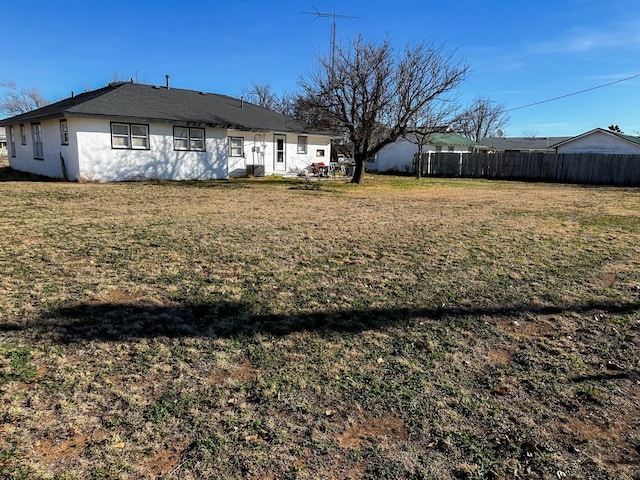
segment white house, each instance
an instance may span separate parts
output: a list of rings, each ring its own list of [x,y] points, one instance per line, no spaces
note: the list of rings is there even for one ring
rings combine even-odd
[[[409,134],[408,138],[402,138],[395,142],[384,147],[367,165],[367,170],[382,172],[390,172],[409,173],[414,171],[414,157],[418,151],[417,139]],[[443,133],[432,133],[427,135],[426,142],[423,146],[423,153],[429,155],[434,152],[445,152],[463,154],[475,151],[482,147],[475,142],[455,133],[441,132]]]
[[[311,131],[292,118],[232,97],[196,91],[122,82],[117,82],[97,90],[75,96],[24,114],[1,120],[0,125],[6,127],[10,165],[13,169],[57,178],[106,182],[145,179],[221,179],[253,173],[257,175],[292,174],[308,169],[312,163],[330,160],[331,136],[326,132]]]
[[[0,157],[3,157],[7,155],[7,145],[6,132],[4,127],[0,127]]]
[[[640,154],[640,137],[628,135],[614,131],[597,128],[581,134],[567,139],[552,146],[558,154],[581,153],[620,154]]]

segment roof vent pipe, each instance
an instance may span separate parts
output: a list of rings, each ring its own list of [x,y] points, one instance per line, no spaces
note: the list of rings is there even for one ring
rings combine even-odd
[[[165,74],[166,84],[166,88],[168,89],[170,88],[169,81],[170,76],[167,74],[166,76]]]
[[[244,100],[242,95],[240,98],[240,108],[244,108],[243,107]]]

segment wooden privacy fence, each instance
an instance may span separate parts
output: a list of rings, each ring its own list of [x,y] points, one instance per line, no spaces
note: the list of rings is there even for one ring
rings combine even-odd
[[[556,154],[523,152],[481,153],[437,153],[432,152],[423,154],[422,174],[426,176],[444,176],[542,181],[591,184],[626,185],[640,185],[640,155],[606,154],[583,153],[579,154]]]

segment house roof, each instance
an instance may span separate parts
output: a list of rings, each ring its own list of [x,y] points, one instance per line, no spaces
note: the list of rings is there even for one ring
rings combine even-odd
[[[636,145],[640,145],[640,137],[636,136],[627,135],[622,133],[600,128],[596,128],[594,129],[579,135],[565,139],[554,144],[551,148],[555,148],[572,142],[578,139],[586,137],[591,135],[597,132],[617,137],[625,141],[632,143]]]
[[[329,133],[311,131],[293,118],[230,96],[189,90],[125,82],[118,82],[99,89],[74,96],[32,111],[6,119],[0,120],[0,125],[34,122],[55,118],[76,117],[106,118],[116,120],[133,120],[151,122],[164,122],[252,131],[265,131],[330,134]]]
[[[429,143],[434,145],[453,146],[466,146],[471,147],[479,145],[475,142],[457,133],[437,133],[429,134],[428,139]]]
[[[433,145],[444,146],[454,146],[477,147],[479,144],[457,133],[443,132],[434,132],[436,133],[431,133],[426,136],[426,143]],[[414,143],[416,143],[416,138],[415,134],[409,134],[405,137]]]
[[[556,143],[558,143],[566,140],[572,137],[563,136],[565,137],[487,137],[480,142],[491,150],[504,151],[508,150],[521,151],[539,151],[552,150]]]

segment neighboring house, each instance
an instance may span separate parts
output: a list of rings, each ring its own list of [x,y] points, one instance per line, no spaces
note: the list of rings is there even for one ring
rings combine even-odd
[[[386,146],[377,154],[375,158],[368,162],[367,169],[371,171],[409,173],[414,171],[414,158],[418,151],[417,138],[413,135],[409,135],[405,138],[401,138],[392,144]],[[435,152],[444,152],[464,154],[484,149],[485,148],[475,142],[455,133],[446,133],[433,133],[428,135],[422,149],[423,153],[429,155]]]
[[[33,111],[0,121],[7,131],[10,166],[17,170],[58,178],[106,182],[145,179],[223,179],[248,173],[263,174],[293,174],[308,169],[313,162],[330,162],[331,136],[326,133],[310,131],[292,118],[228,96],[174,88],[119,82],[97,90],[77,95]]]
[[[600,128],[597,128],[592,130],[557,143],[553,147],[558,154],[581,153],[616,154],[640,154],[640,137],[628,135]]]
[[[572,137],[564,136],[562,137],[487,137],[480,142],[488,149],[489,153],[504,152],[527,152],[550,153],[555,153],[554,145]]]

